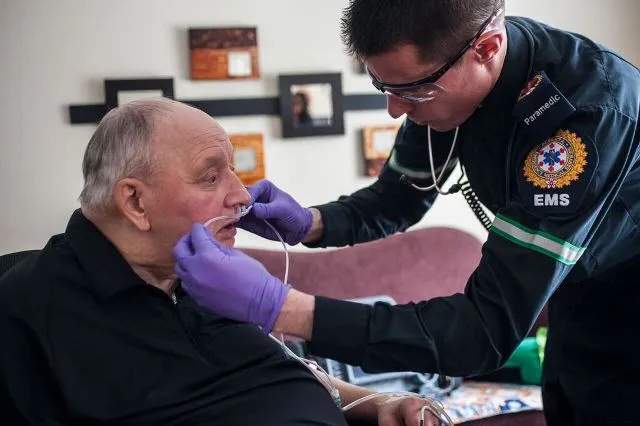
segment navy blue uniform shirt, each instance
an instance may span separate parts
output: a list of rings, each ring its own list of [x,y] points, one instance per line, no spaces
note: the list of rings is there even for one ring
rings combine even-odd
[[[505,362],[529,331],[548,299],[560,285],[578,284],[584,287],[640,255],[640,237],[638,233],[640,184],[638,116],[640,107],[640,75],[639,70],[610,50],[579,35],[568,33],[525,18],[507,18],[508,49],[505,64],[497,84],[472,117],[461,126],[455,160],[463,165],[470,183],[480,200],[495,216],[480,262],[467,284],[464,293],[401,306],[366,306],[317,296],[311,348],[313,353],[363,367],[367,371],[411,370],[465,376],[493,371]],[[368,187],[319,207],[326,227],[322,240],[311,246],[343,246],[379,238],[404,230],[423,217],[438,194],[434,191],[423,193],[399,181],[404,174],[422,187],[432,184],[427,147],[427,129],[407,120],[399,131],[393,151],[378,180]],[[433,133],[433,146],[436,164],[442,166],[451,146],[454,132]],[[424,277],[424,285],[431,285],[428,277]],[[615,355],[604,362],[616,362]]]

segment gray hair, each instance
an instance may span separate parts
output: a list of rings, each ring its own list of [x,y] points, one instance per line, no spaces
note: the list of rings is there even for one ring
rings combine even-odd
[[[176,102],[165,98],[154,98],[134,101],[113,109],[108,112],[100,122],[89,142],[84,155],[82,167],[84,183],[79,199],[82,207],[94,212],[107,211],[112,205],[112,197],[115,184],[123,178],[132,177],[142,178],[151,176],[153,160],[151,145],[154,129],[154,122],[159,114],[171,111],[173,106]]]

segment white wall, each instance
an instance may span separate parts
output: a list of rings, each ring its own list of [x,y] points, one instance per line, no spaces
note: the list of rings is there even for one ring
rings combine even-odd
[[[42,246],[51,235],[63,231],[70,213],[78,206],[77,199],[82,183],[80,168],[83,152],[95,125],[69,125],[67,111],[68,104],[99,103],[103,101],[102,78],[168,76],[176,77],[176,97],[180,99],[277,96],[277,74],[334,71],[343,71],[343,90],[347,93],[375,93],[365,77],[354,73],[338,36],[340,12],[347,0],[302,1],[298,0],[109,0],[0,0],[0,129],[2,137],[0,144],[0,253]],[[366,185],[373,180],[362,176],[359,130],[364,125],[392,123],[385,111],[345,113],[345,136],[284,140],[280,138],[280,123],[277,117],[224,118],[219,121],[230,132],[263,132],[266,137],[266,167],[268,176],[305,205],[328,201]],[[636,0],[576,0],[523,2],[511,0],[506,9],[509,14],[527,15],[589,35],[615,48],[640,64],[639,39],[640,2]],[[220,26],[225,25],[257,25],[262,76],[260,81],[238,82],[194,82],[188,80],[188,51],[186,28],[194,26]],[[482,238],[486,235],[460,196],[456,195],[438,201],[432,212],[418,226],[449,225],[467,230]],[[241,245],[276,247],[271,243],[241,233],[238,240]]]

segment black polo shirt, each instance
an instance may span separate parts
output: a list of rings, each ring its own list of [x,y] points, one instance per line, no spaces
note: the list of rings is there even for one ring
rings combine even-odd
[[[160,290],[147,284],[137,276],[117,250],[78,210],[72,216],[65,233],[53,237],[42,251],[5,274],[0,281],[0,424],[66,425],[70,424],[255,425],[346,425],[343,415],[324,388],[305,367],[285,356],[281,348],[254,326],[224,319],[200,308],[185,294],[179,292],[177,303]]]

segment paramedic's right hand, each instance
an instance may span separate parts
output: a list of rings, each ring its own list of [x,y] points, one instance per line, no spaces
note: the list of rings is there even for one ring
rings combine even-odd
[[[288,194],[278,188],[268,180],[262,180],[254,185],[247,188],[252,199],[252,209],[248,214],[241,218],[237,225],[239,227],[267,239],[278,241],[278,237],[264,221],[266,220],[273,225],[286,243],[293,246],[303,241],[311,229],[313,218],[311,210],[303,207]]]
[[[238,250],[224,246],[214,239],[207,228],[200,224],[195,224],[189,233],[180,239],[174,249],[176,263],[175,270],[182,282],[182,287],[197,303],[224,317],[261,326],[265,333],[270,333],[291,287],[270,274],[262,264]]]

